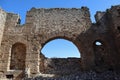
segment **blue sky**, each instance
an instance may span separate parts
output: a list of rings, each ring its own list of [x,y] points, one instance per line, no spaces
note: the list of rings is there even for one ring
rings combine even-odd
[[[19,14],[20,14],[22,21],[23,24],[25,21],[25,17],[26,11],[30,10],[32,7],[41,8],[54,8],[58,7],[67,8],[80,8],[82,6],[87,6],[90,10],[91,14],[91,18],[94,23],[94,15],[96,12],[97,11],[105,11],[108,7],[109,9],[112,5],[116,5],[120,4],[120,0],[0,0],[0,5],[5,11],[12,12]]]
[[[80,53],[77,48],[76,45],[75,45],[71,42],[67,40],[63,39],[57,39],[53,40],[49,42],[43,47],[42,52],[43,53],[44,53],[46,57],[50,57],[48,58],[54,57],[59,58],[57,57],[62,58],[72,57],[76,57],[80,58]]]
[[[105,11],[108,7],[109,9],[112,5],[116,5],[120,4],[120,0],[0,0],[0,7],[6,11],[9,12],[11,12],[19,14],[21,16],[21,20],[22,24],[26,22],[25,21],[26,12],[32,8],[32,7],[41,8],[57,8],[55,7],[64,8],[80,8],[82,6],[86,6],[88,7],[90,11],[91,17],[92,22],[95,22],[94,17],[94,16],[97,10],[98,11]],[[50,42],[44,47],[42,51],[46,56],[49,55],[47,56],[60,57],[60,56],[63,57],[70,56],[71,53],[74,56],[78,56],[76,57],[80,56],[79,53],[79,52],[73,43],[70,42],[65,40],[60,40],[56,39],[58,40],[54,40]],[[56,53],[57,49],[58,47],[58,53],[57,51]],[[60,55],[61,53],[62,55],[62,56]],[[51,51],[56,51],[54,52]],[[55,54],[57,53],[57,55]]]

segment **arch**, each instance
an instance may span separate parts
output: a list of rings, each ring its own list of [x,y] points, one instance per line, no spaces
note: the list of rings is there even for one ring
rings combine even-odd
[[[70,58],[68,57],[80,58],[81,54],[80,56],[80,52],[75,44],[71,41],[64,39],[60,38],[56,38],[58,39],[54,39],[46,43],[45,45],[41,50],[41,52],[46,56],[44,57],[51,58],[55,58],[53,57],[58,58]],[[52,53],[54,54],[48,54],[49,51]],[[49,49],[48,48],[51,47],[52,51]],[[55,49],[55,51],[52,50]],[[56,53],[56,54],[53,53],[57,52]],[[63,55],[61,55],[62,52]],[[60,41],[60,45],[59,43]],[[47,52],[46,51],[47,48]],[[74,54],[73,52],[74,50]],[[54,46],[51,46],[52,45]],[[68,54],[69,53],[71,54]]]
[[[78,71],[82,69],[81,58],[82,57],[80,51],[78,44],[75,42],[78,42],[74,40],[64,36],[65,37],[55,36],[57,37],[48,38],[48,41],[46,38],[46,40],[42,45],[42,46],[40,50],[40,62],[39,69],[41,73],[49,73],[50,71],[51,74],[56,73],[54,74],[58,74],[58,72],[60,72],[62,73],[60,74],[65,74],[61,72],[63,70],[66,69],[66,72],[65,73],[69,73],[70,72],[74,73],[74,71],[72,71],[73,70],[76,68],[77,72]],[[41,51],[44,47],[45,45],[51,41],[56,40],[56,39],[60,39],[67,40],[69,42],[70,41],[77,49],[80,54],[79,57],[73,57],[71,56],[66,58],[64,57],[58,57],[54,56],[56,57],[51,57],[50,59],[45,56],[44,53],[41,52]],[[60,62],[66,63],[66,66],[63,65],[59,66],[58,65],[62,63]],[[71,71],[69,70],[71,69]],[[54,73],[53,71],[54,69]],[[74,65],[76,66],[73,66]]]
[[[71,42],[75,45],[79,52],[80,53],[80,46],[77,41],[76,41],[71,38],[65,37],[67,36],[61,36],[63,37],[59,36],[54,37],[50,38],[40,45],[42,46],[40,50],[41,51],[44,46],[51,41],[58,39],[60,39],[67,40]],[[82,55],[80,55],[80,56],[81,56]]]
[[[43,44],[42,42],[42,47],[46,46],[44,45],[51,41],[57,39],[64,39],[70,41],[74,43],[72,39],[71,37],[71,39],[65,36],[59,36],[55,35],[53,36],[51,38],[51,36],[46,39],[45,40]],[[60,34],[60,33],[59,32],[59,34]]]
[[[13,45],[12,44],[11,54],[10,67],[11,70],[24,70],[25,68],[26,52],[26,45],[22,43],[18,42],[16,43]]]

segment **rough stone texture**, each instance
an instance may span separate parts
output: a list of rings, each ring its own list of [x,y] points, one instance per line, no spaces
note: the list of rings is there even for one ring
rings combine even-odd
[[[112,71],[119,71],[120,69],[120,40],[120,5],[117,6],[112,6],[111,9],[106,10],[106,12],[97,12],[95,16],[96,20],[96,23],[91,23],[89,11],[89,9],[85,7],[83,7],[79,9],[74,8],[70,9],[61,8],[45,9],[39,9],[33,8],[29,11],[27,13],[26,18],[26,22],[24,25],[20,25],[20,19],[19,15],[11,13],[8,13],[0,9],[0,44],[1,42],[0,49],[0,75],[1,79],[6,78],[6,75],[12,77],[13,74],[14,80],[22,80],[20,79],[30,77],[34,77],[37,75],[43,75],[46,73],[52,72],[50,74],[54,73],[54,76],[58,71],[61,75],[66,69],[66,73],[70,73],[67,69],[67,67],[70,66],[68,69],[71,68],[79,69],[79,72],[84,71],[88,71],[92,70],[98,72],[105,72],[109,70]],[[81,58],[79,59],[80,63],[78,63],[78,59],[72,60],[74,59],[47,59],[40,51],[44,46],[46,43],[57,38],[61,38],[66,39],[72,42],[76,45],[78,49],[81,53]],[[101,45],[96,45],[97,41],[101,43]],[[53,73],[52,69],[47,65],[51,65],[53,68]],[[77,72],[74,70],[70,70],[72,76],[72,71],[73,71]],[[78,80],[82,80],[78,75]],[[55,69],[57,68],[61,68],[61,67],[64,69]],[[60,67],[59,64],[63,65]],[[67,64],[62,64],[62,63],[66,63]],[[63,80],[67,80],[67,77],[66,79]],[[88,78],[89,79],[84,79],[86,80],[90,79]],[[115,80],[119,80],[120,78],[118,79]],[[48,62],[51,61],[50,63]],[[58,61],[57,63],[55,62]]]
[[[1,9],[0,9],[0,44],[1,44],[2,38],[3,37],[4,27],[5,26],[5,22],[6,22],[6,12]],[[1,45],[0,46],[1,46]]]
[[[11,54],[12,52],[11,58],[10,69],[13,70],[25,70],[25,60],[27,58],[23,55],[26,55],[26,46],[20,43],[17,43],[12,46]]]
[[[80,63],[81,65],[80,60],[79,58],[55,58],[47,59],[48,58],[44,59],[44,66],[43,64],[44,68],[42,68],[44,69],[40,68],[41,73],[46,74],[50,74],[63,75],[70,74],[74,73],[78,71],[81,71],[81,67]]]
[[[97,73],[93,71],[88,71],[90,72],[78,72],[80,73],[77,72],[74,74],[64,76],[64,75],[60,77],[51,77],[53,78],[49,77],[44,77],[40,76],[33,78],[23,79],[26,80],[120,80],[120,73],[116,72],[108,71],[101,73]]]

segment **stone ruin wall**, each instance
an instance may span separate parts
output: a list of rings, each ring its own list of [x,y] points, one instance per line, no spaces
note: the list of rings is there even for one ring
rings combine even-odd
[[[21,25],[19,23],[19,15],[11,13],[6,13],[6,19],[4,31],[1,46],[1,56],[0,72],[5,75],[1,76],[5,78],[7,74],[13,74],[15,78],[16,76],[22,72],[20,71],[27,69],[25,68],[29,68],[30,69],[30,73],[35,74],[41,71],[39,66],[42,65],[39,63],[40,57],[39,59],[40,53],[41,52],[39,52],[45,44],[49,41],[53,39],[60,38],[66,39],[71,41],[79,47],[78,41],[77,38],[78,36],[81,32],[86,30],[91,24],[91,22],[89,18],[89,13],[88,9],[83,7],[82,9],[40,9],[34,9],[34,8],[27,12],[26,23],[27,24]],[[49,24],[47,23],[48,21],[49,23]],[[16,71],[11,71],[14,70]],[[38,16],[38,20],[37,18]]]
[[[5,22],[6,22],[6,12],[1,9],[0,9],[0,44],[1,44],[2,38],[3,37],[4,27],[5,26]],[[1,45],[0,46],[1,46]]]
[[[1,9],[0,10],[0,45],[3,37],[3,35],[4,30],[6,19],[6,12]],[[3,66],[2,64],[3,62],[1,58],[4,56],[2,55],[1,54],[1,49],[0,51],[0,65]],[[3,74],[3,72],[0,72],[0,74]],[[1,48],[1,44],[0,46]],[[0,68],[1,68],[1,67],[0,66]]]
[[[41,54],[40,55],[40,65],[41,63],[40,68],[40,72],[44,74],[56,74],[56,76],[59,75],[67,75],[76,73],[77,71],[81,71],[82,67],[81,62],[81,58],[75,58],[71,57],[65,58],[48,58]]]
[[[2,30],[0,33],[0,41],[1,45],[0,50],[1,50],[0,55],[0,69],[1,77],[5,77],[9,73],[14,75],[14,77],[18,77],[18,75],[22,73],[23,75],[24,70],[29,68],[30,70],[30,74],[33,75],[39,73],[42,67],[40,63],[41,58],[40,55],[40,51],[44,46],[46,43],[54,39],[61,38],[66,39],[74,43],[80,51],[81,53],[81,58],[80,62],[81,68],[83,71],[90,70],[102,71],[107,70],[119,70],[120,65],[119,58],[120,49],[119,48],[120,45],[119,40],[119,34],[120,28],[119,30],[120,24],[120,6],[114,6],[110,9],[106,10],[106,12],[99,12],[95,15],[97,23],[91,23],[89,11],[89,9],[85,7],[83,7],[80,9],[74,9],[76,8],[70,9],[59,8],[49,9],[39,9],[33,8],[29,11],[27,12],[26,19],[26,23],[23,25],[19,25],[20,19],[19,15],[11,13],[7,13],[0,9],[0,30]],[[98,41],[102,43],[101,47],[94,44]],[[11,71],[11,70],[15,70],[16,71]]]

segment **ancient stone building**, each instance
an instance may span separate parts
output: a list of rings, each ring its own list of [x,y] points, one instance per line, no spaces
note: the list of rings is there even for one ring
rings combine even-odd
[[[72,69],[69,73],[76,71],[87,71],[92,70],[100,72],[102,72],[106,70],[120,70],[120,16],[120,7],[119,5],[117,6],[113,6],[109,9],[106,10],[106,12],[97,12],[95,16],[96,22],[97,23],[92,23],[90,19],[90,16],[89,9],[85,7],[83,7],[79,9],[74,8],[68,9],[63,8],[43,9],[39,9],[33,8],[29,11],[27,12],[26,17],[26,21],[24,25],[20,25],[20,18],[18,14],[10,13],[5,12],[4,10],[0,9],[0,78],[3,79],[9,78],[13,77],[16,80],[20,80],[27,75],[28,75],[28,77],[34,76],[41,73],[42,74],[46,73],[57,74],[63,74],[63,71],[65,71],[64,73]],[[47,59],[40,51],[44,46],[46,43],[57,38],[60,38],[68,40],[74,43],[77,47],[81,53],[81,58],[79,59],[75,58],[75,59],[71,58],[63,59]],[[101,43],[99,44],[101,45],[97,45],[97,42]],[[65,62],[68,64],[63,64],[63,62]],[[67,66],[67,68],[64,67]],[[69,70],[66,69],[68,68]]]

